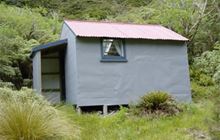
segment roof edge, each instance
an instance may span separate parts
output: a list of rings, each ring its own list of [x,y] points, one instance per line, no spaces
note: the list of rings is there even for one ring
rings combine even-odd
[[[100,20],[102,21],[88,20],[78,20],[64,19],[64,22],[68,21],[66,22],[70,21],[69,22],[75,21],[76,22],[85,22],[96,23],[100,23],[115,24],[120,24],[124,25],[122,24],[136,25],[144,25],[142,26],[146,25],[159,26],[163,26],[159,24],[155,24],[143,23],[138,23],[128,22],[124,22],[110,21],[106,21]]]
[[[76,35],[76,37],[89,38],[111,38],[126,39],[137,39],[150,40],[155,41],[153,40],[158,41],[158,40],[161,41],[176,41],[183,42],[187,42],[190,40],[188,38],[184,37],[186,39],[178,39],[180,40],[174,39],[160,39],[146,38],[137,38],[133,37],[135,38],[129,37],[116,37],[102,36],[90,36],[80,35]]]
[[[74,31],[68,24],[69,23],[66,23],[65,19],[63,23],[64,24],[65,24],[70,31],[76,36],[78,36]]]
[[[34,54],[39,51],[46,49],[51,48],[55,46],[64,45],[66,45],[68,41],[66,40],[68,39],[62,39],[64,40],[60,40],[56,41],[41,45],[37,46],[36,46],[33,48],[32,49],[30,56],[30,58],[33,58]]]

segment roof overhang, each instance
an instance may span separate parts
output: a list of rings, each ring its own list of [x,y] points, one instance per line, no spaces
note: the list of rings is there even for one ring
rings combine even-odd
[[[31,58],[33,58],[35,53],[39,51],[53,52],[61,50],[64,50],[66,48],[67,44],[67,39],[63,39],[65,40],[57,40],[59,41],[52,42],[45,44],[34,47],[31,52],[30,57]]]

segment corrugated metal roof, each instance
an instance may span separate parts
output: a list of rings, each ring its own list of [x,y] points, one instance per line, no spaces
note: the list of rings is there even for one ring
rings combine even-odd
[[[101,22],[81,21],[75,21],[65,20],[65,22],[72,30],[76,35],[76,36],[85,37],[101,37],[122,38],[127,38],[140,39],[161,40],[169,40],[184,41],[188,41],[188,39],[175,32],[160,25],[154,25],[134,24],[117,23]]]

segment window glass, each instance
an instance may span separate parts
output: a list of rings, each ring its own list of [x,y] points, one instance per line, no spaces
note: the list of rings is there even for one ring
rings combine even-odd
[[[123,44],[122,40],[116,39],[103,39],[103,56],[111,56],[116,57],[114,56],[124,57],[124,53]]]

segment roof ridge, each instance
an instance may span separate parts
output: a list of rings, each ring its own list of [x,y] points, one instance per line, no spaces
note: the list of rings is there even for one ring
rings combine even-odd
[[[99,23],[114,24],[129,25],[136,25],[151,26],[163,26],[159,24],[152,24],[138,23],[124,22],[109,21],[102,21],[88,20],[73,20],[65,19],[64,22],[66,21],[69,22],[67,21],[72,22],[79,22],[83,23],[87,22],[92,23]]]

